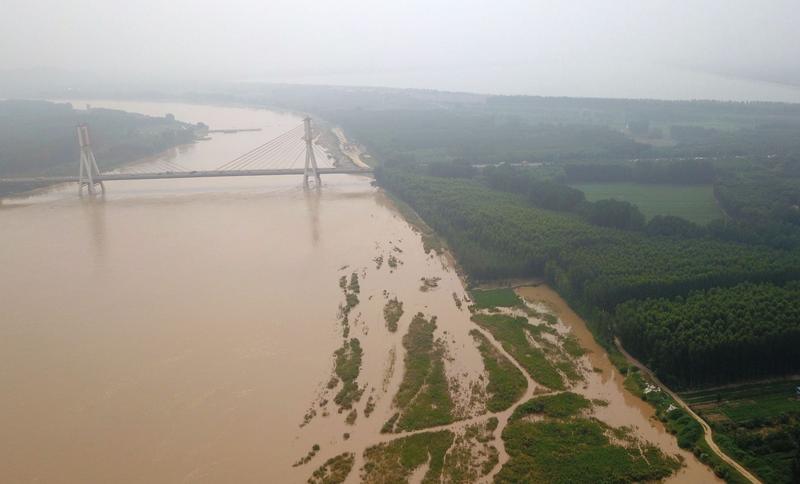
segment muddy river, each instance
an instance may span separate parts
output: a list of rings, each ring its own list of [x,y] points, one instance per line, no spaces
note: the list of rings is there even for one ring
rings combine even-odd
[[[363,464],[360,453],[368,445],[386,439],[379,429],[393,412],[391,404],[403,372],[402,336],[415,312],[438,316],[437,334],[448,344],[447,375],[462,388],[471,388],[483,374],[481,358],[468,331],[473,328],[467,309],[455,306],[453,297],[463,298],[465,289],[448,259],[424,252],[420,237],[368,177],[341,175],[325,177],[321,191],[303,191],[300,176],[108,182],[104,199],[78,199],[75,185],[56,187],[30,196],[5,199],[0,206],[0,392],[0,477],[7,482],[304,482],[319,463],[344,451],[355,451],[357,468]],[[298,115],[242,108],[163,103],[92,101],[92,105],[162,116],[171,112],[178,120],[207,123],[213,129],[262,128],[256,132],[212,133],[210,139],[166,152],[161,158],[197,170],[215,167],[300,124]],[[343,340],[337,315],[344,298],[338,280],[355,272],[360,276],[360,303],[351,316],[351,336],[358,337],[365,352],[358,382],[375,403],[375,412],[348,425],[345,414],[320,408],[333,367],[333,354]],[[565,306],[554,308],[590,350],[591,365],[604,369],[589,381],[585,390],[611,402],[599,417],[615,425],[633,425],[639,434],[673,454],[678,452],[674,439],[650,419],[652,412],[624,390],[603,355]],[[387,332],[383,317],[384,304],[391,296],[403,301],[405,311],[396,333]],[[671,480],[678,482],[708,481],[714,476],[687,453],[687,467]],[[467,395],[454,395],[460,417],[475,417]],[[316,443],[321,449],[309,464],[293,467]],[[439,278],[436,288],[421,292],[421,278]],[[557,295],[522,293],[558,306]]]

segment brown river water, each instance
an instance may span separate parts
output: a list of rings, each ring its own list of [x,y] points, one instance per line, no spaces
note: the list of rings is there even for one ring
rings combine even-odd
[[[455,307],[453,293],[463,298],[464,286],[447,258],[424,253],[420,238],[368,177],[338,175],[325,178],[321,191],[303,191],[299,176],[109,182],[106,197],[93,201],[78,198],[76,186],[57,187],[0,203],[0,408],[0,482],[96,483],[117,482],[302,482],[326,459],[345,451],[355,451],[359,468],[364,447],[387,438],[378,431],[392,413],[391,402],[403,372],[402,337],[414,312],[438,316],[438,333],[448,344],[447,374],[466,389],[482,374],[482,362],[470,335],[469,311]],[[211,135],[211,139],[171,150],[162,157],[192,169],[211,169],[301,123],[297,115],[242,108],[166,103],[91,101],[92,105],[206,123],[213,128],[263,128],[260,132]],[[351,316],[351,335],[360,339],[365,353],[359,383],[367,386],[355,425],[348,425],[331,405],[326,417],[318,404],[333,369],[332,354],[342,343],[336,308],[344,301],[338,279],[355,271],[361,276],[360,303]],[[585,391],[612,402],[600,417],[615,425],[633,425],[643,437],[676,454],[675,440],[649,419],[653,412],[624,391],[610,367]],[[387,332],[382,313],[387,296],[403,301],[405,313],[395,334]],[[714,476],[687,453],[687,466],[672,482],[709,482]],[[554,308],[587,346],[591,339],[563,306]],[[322,450],[308,465],[292,467],[316,443]],[[420,277],[441,277],[435,290],[420,292]],[[591,364],[605,369],[602,349],[591,346]],[[361,410],[369,394],[377,401],[374,413],[367,419]],[[456,400],[462,417],[475,416],[464,396]],[[400,259],[396,270],[373,261],[380,256]],[[306,426],[299,426],[310,407],[319,410]],[[348,481],[357,482],[356,470]]]

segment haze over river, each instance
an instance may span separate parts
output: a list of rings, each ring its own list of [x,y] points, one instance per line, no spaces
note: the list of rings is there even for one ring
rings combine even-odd
[[[469,313],[454,306],[453,295],[464,297],[464,287],[447,258],[425,253],[420,238],[367,177],[337,175],[324,178],[322,191],[303,191],[299,176],[108,182],[103,200],[79,199],[76,185],[59,187],[27,197],[7,199],[0,204],[0,393],[0,482],[302,482],[326,459],[344,451],[355,451],[359,468],[363,447],[389,438],[378,431],[392,413],[391,402],[403,370],[401,338],[416,311],[438,316],[437,335],[444,336],[453,357],[446,369],[466,389],[482,375],[481,358],[469,334]],[[163,103],[92,101],[92,105],[160,116],[171,112],[179,121],[204,122],[213,128],[263,128],[260,132],[211,135],[211,139],[169,151],[163,156],[190,169],[211,169],[300,124],[299,116],[252,109]],[[361,340],[365,355],[358,383],[367,386],[355,426],[345,424],[345,414],[318,415],[301,428],[305,414],[319,398],[332,372],[332,353],[342,344],[337,312],[344,299],[338,279],[355,271],[361,276],[361,301],[351,320],[351,334]],[[590,386],[611,402],[607,420],[640,427],[642,435],[672,454],[679,452],[673,438],[647,419],[653,412],[633,398],[609,395],[622,389],[610,366],[605,377],[596,376]],[[387,296],[396,295],[406,307],[397,333],[386,332],[382,310]],[[689,467],[673,479],[687,482],[714,476],[685,452]],[[316,444],[323,450],[308,465],[291,467]],[[396,269],[376,266],[375,257],[394,255],[401,261]],[[420,292],[420,277],[441,277],[436,290]],[[360,412],[367,395],[374,395],[377,408],[368,419]],[[461,403],[463,416],[475,416]]]

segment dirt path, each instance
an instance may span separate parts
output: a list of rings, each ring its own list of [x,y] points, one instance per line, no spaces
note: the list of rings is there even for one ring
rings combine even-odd
[[[346,137],[341,129],[337,127],[332,130],[339,140],[341,151],[352,160],[354,164],[361,168],[370,168],[370,166],[362,160],[361,156],[363,153],[359,146],[349,141]]]
[[[703,428],[705,441],[713,452],[747,479],[754,484],[761,484],[760,480],[745,468],[722,451],[713,440],[713,432],[710,426],[697,414],[675,393],[665,385],[644,365],[625,350],[617,338],[614,339],[615,345],[624,356],[645,374],[674,400],[681,407],[695,419]]]

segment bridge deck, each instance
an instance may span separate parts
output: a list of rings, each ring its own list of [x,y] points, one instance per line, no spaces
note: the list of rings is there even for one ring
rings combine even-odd
[[[200,178],[243,176],[266,176],[289,175],[301,175],[305,172],[303,168],[295,169],[269,169],[247,170],[220,170],[177,172],[143,173],[107,173],[94,177],[94,181],[141,180],[164,179]],[[0,178],[0,184],[7,183],[24,183],[28,184],[35,183],[51,184],[80,181],[78,176],[60,176],[56,177]],[[317,172],[321,175],[346,174],[371,174],[374,170],[362,168],[319,168]]]

